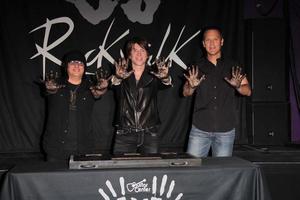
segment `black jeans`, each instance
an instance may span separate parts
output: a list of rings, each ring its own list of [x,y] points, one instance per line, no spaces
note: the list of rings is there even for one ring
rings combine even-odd
[[[151,127],[153,128],[139,129],[135,129],[125,128],[121,130],[117,130],[115,138],[114,149],[114,154],[131,153],[138,153],[145,154],[158,153],[159,151],[159,140],[156,127]]]
[[[60,152],[56,154],[54,153],[48,153],[46,157],[46,160],[49,162],[61,162],[68,163],[69,161],[70,155],[75,155],[77,154],[76,151],[67,151],[61,152],[57,151]]]

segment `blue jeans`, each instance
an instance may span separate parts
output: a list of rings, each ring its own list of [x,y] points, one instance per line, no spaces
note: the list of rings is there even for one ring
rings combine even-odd
[[[189,137],[187,153],[197,157],[207,157],[207,156],[209,152],[210,148],[212,148],[212,156],[215,157],[219,157],[232,156],[232,153],[235,136],[235,129],[230,130],[232,131],[224,132],[208,132],[197,129],[193,124]]]

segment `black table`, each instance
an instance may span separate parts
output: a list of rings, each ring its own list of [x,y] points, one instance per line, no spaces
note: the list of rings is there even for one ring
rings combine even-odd
[[[66,166],[56,163],[37,162],[18,166],[8,172],[3,183],[0,198],[2,200],[103,200],[158,200],[160,199],[181,200],[266,200],[270,199],[266,184],[258,166],[253,165],[252,163],[236,157],[228,157],[226,158],[207,158],[203,159],[203,164],[199,167],[144,168],[116,169],[69,170]]]

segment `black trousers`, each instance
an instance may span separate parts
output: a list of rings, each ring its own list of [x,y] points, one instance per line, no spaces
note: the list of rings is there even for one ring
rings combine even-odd
[[[127,129],[117,130],[115,138],[114,148],[113,152],[114,154],[131,153],[150,154],[159,152],[159,143],[158,132],[156,127],[152,127],[154,128],[139,129],[141,130],[135,129]]]
[[[56,153],[52,152],[48,152],[46,156],[46,160],[50,162],[63,162],[68,163],[69,159],[71,155],[78,155],[77,151],[75,150],[68,150],[60,151],[58,149]]]

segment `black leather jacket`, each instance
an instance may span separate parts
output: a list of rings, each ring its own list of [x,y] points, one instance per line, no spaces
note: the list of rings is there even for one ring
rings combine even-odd
[[[157,78],[151,74],[150,74],[148,69],[146,68],[141,77],[138,83],[136,85],[136,80],[133,74],[129,77],[121,82],[121,84],[117,86],[114,86],[116,90],[116,98],[118,102],[118,105],[116,117],[116,125],[118,129],[124,129],[128,128],[137,129],[141,129],[150,128],[159,125],[160,123],[159,115],[157,105],[157,96],[158,90],[170,87],[170,85],[165,85]]]

